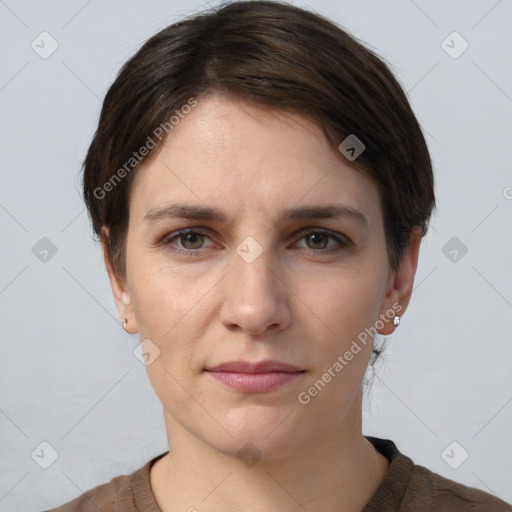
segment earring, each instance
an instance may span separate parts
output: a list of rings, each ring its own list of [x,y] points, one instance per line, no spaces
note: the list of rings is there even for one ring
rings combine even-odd
[[[393,322],[394,326],[397,327],[400,325],[400,317],[397,315],[395,315]]]
[[[123,320],[123,324],[122,324],[124,329],[126,330],[127,324],[128,322],[126,318]]]

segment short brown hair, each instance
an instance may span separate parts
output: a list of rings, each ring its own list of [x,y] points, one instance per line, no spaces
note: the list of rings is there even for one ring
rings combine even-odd
[[[197,101],[210,92],[218,92],[276,109],[296,112],[315,121],[321,128],[331,146],[344,158],[337,146],[348,136],[354,134],[366,147],[356,160],[347,159],[348,164],[369,176],[377,184],[382,201],[388,259],[392,268],[397,269],[415,225],[425,236],[431,214],[435,207],[434,180],[429,152],[421,129],[403,90],[385,63],[353,36],[326,18],[298,7],[274,1],[236,1],[189,17],[162,30],[153,36],[124,64],[105,97],[97,129],[84,161],[83,178],[83,193],[95,233],[105,242],[113,268],[120,277],[125,275],[125,245],[129,214],[128,210],[131,184],[139,166],[158,151],[166,137],[154,141],[156,131],[193,98]],[[133,160],[134,153],[148,145],[150,137],[155,146],[145,158]],[[110,231],[107,239],[101,230],[104,226]]]

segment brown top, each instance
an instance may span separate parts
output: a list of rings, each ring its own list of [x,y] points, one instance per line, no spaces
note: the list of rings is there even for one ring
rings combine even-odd
[[[490,494],[474,488],[465,486],[435,473],[420,465],[415,465],[410,458],[400,452],[391,440],[365,436],[391,463],[385,478],[362,512],[415,512],[419,511],[454,512],[462,511],[495,512],[512,512],[512,506]],[[115,477],[110,482],[97,486],[70,502],[49,512],[129,512],[162,512],[156,501],[150,485],[150,469],[153,463],[169,452],[165,452],[152,459],[133,473]]]

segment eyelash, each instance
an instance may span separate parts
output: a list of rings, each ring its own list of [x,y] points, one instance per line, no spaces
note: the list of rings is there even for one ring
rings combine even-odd
[[[179,254],[183,254],[187,256],[199,256],[201,252],[202,248],[193,250],[191,249],[182,249],[171,243],[173,240],[178,239],[189,234],[198,234],[203,236],[210,237],[209,234],[198,229],[190,228],[173,233],[164,239],[161,243],[167,249]],[[320,234],[325,235],[338,242],[339,245],[329,249],[322,249],[318,250],[310,249],[305,249],[307,253],[318,255],[330,255],[338,252],[345,248],[349,247],[351,243],[342,239],[328,231],[317,229],[310,229],[307,231],[303,232],[299,240],[313,234]]]

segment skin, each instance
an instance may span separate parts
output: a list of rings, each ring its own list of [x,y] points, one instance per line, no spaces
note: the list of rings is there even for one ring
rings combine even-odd
[[[125,277],[113,272],[104,245],[104,256],[118,311],[128,321],[126,329],[157,346],[161,354],[146,367],[150,381],[163,406],[170,452],[151,467],[151,487],[163,512],[188,511],[210,512],[230,510],[257,511],[361,511],[385,477],[389,462],[362,436],[362,383],[371,352],[371,340],[306,406],[298,401],[298,393],[308,389],[351,345],[358,335],[398,303],[405,312],[411,295],[421,237],[417,230],[412,233],[409,247],[397,272],[390,268],[386,250],[382,209],[377,186],[330,148],[318,125],[296,114],[286,114],[216,94],[201,98],[196,107],[175,127],[156,156],[138,172],[131,191]],[[243,393],[222,385],[204,371],[205,367],[236,359],[255,361],[277,358],[307,371],[272,393]],[[305,205],[326,205],[330,203],[350,205],[365,215],[368,226],[351,217],[279,221],[282,210]],[[168,218],[149,223],[143,220],[147,212],[176,202],[221,208],[227,221]],[[255,239],[263,252],[250,264],[235,251],[249,235]],[[250,441],[262,456],[253,466],[244,465],[236,453]],[[184,228],[198,228],[204,235],[171,237]],[[304,235],[305,228],[328,230],[332,236]],[[377,331],[385,335],[393,333],[392,319]],[[189,250],[193,255],[177,254],[171,247]],[[322,253],[337,246],[340,250],[328,255]],[[346,247],[337,240],[349,240]]]

